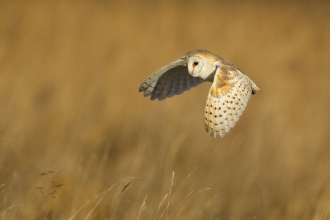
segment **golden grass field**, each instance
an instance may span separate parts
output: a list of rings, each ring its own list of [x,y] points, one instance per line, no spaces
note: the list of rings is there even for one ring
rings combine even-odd
[[[0,9],[0,219],[213,219],[298,219],[330,219],[330,3],[326,1],[301,1],[269,3],[258,1],[158,1],[124,1],[120,3],[113,1],[2,1]],[[207,49],[230,61],[244,71],[261,89],[250,101],[246,110],[234,128],[222,139],[210,138],[204,129],[203,122],[204,105],[211,83],[206,83],[183,94],[163,101],[151,101],[138,92],[139,85],[150,74],[193,49]]]

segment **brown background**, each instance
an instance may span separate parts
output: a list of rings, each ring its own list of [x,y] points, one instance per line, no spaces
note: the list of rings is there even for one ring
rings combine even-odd
[[[307,1],[267,3],[256,1],[140,1],[123,1],[119,3],[108,1],[1,1],[0,13],[0,219],[138,219],[245,219],[330,219],[330,113],[330,4],[326,1]],[[230,61],[244,71],[262,90],[250,100],[246,110],[234,129],[222,139],[209,138],[203,127],[203,110],[210,84],[206,83],[183,94],[161,102],[151,101],[138,92],[139,85],[148,75],[193,49],[207,49]],[[167,194],[163,204],[159,205]],[[130,182],[123,192],[123,187]]]

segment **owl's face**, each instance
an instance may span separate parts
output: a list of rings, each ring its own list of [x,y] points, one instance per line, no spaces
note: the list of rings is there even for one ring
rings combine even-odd
[[[192,55],[188,56],[188,63],[187,61],[188,68],[188,73],[194,77],[199,77],[205,80],[211,73],[213,73],[216,67],[215,64],[214,59],[211,59],[207,56],[202,55],[204,54],[195,54],[197,55]]]

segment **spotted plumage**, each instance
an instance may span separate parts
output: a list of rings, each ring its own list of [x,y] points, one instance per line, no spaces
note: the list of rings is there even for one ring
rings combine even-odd
[[[246,75],[232,64],[220,57],[206,50],[195,50],[189,52],[184,56],[162,68],[151,75],[141,84],[139,91],[144,92],[144,96],[151,96],[151,100],[157,99],[160,100],[180,94],[206,81],[213,82],[209,92],[206,103],[204,117],[204,125],[207,132],[212,136],[216,137],[218,136],[223,137],[235,124],[245,109],[251,95],[256,93],[259,89],[257,85]]]

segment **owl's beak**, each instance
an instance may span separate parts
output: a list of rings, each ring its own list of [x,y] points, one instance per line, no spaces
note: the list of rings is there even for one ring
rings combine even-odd
[[[189,75],[193,76],[194,68],[194,66],[192,70],[189,74],[191,74]]]
[[[192,77],[193,75],[193,73],[196,65],[194,64],[193,63],[191,73],[189,73]]]

